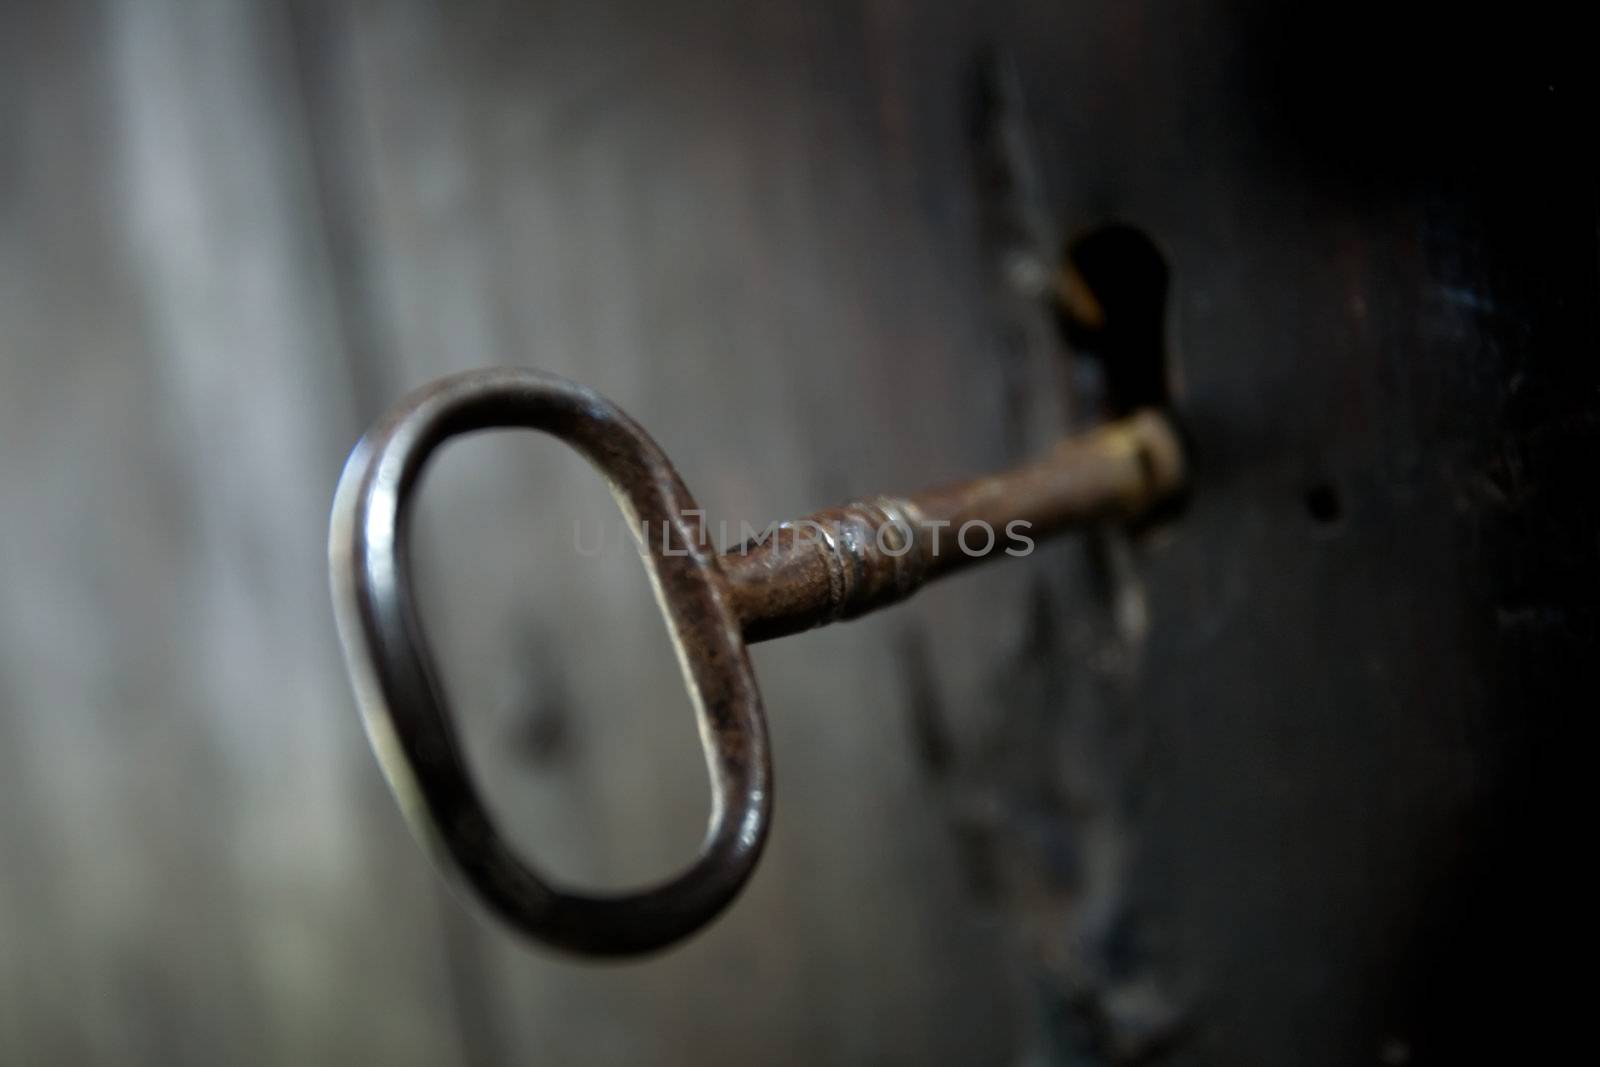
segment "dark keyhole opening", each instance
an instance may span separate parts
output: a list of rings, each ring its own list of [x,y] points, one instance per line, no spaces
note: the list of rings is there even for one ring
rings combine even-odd
[[[1123,224],[1110,224],[1090,231],[1069,242],[1057,280],[1055,310],[1066,339],[1080,354],[1100,361],[1104,380],[1104,403],[1108,415],[1118,416],[1142,407],[1171,407],[1165,323],[1170,274],[1165,256],[1142,230]]]
[[[1057,276],[1053,304],[1059,327],[1076,356],[1094,360],[1099,368],[1098,403],[1105,417],[1116,418],[1141,408],[1164,408],[1174,419],[1166,328],[1166,306],[1170,285],[1170,270],[1165,256],[1145,232],[1126,224],[1109,224],[1090,230],[1068,243]],[[1134,526],[1135,531],[1146,532],[1164,527],[1187,507],[1188,491],[1176,494]],[[1194,443],[1178,422],[1189,464],[1193,466]]]

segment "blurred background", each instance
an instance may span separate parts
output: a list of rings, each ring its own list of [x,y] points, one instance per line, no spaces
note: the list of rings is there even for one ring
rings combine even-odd
[[[1578,713],[1595,705],[1597,373],[1594,119],[1558,23],[1356,2],[1320,13],[1250,2],[847,3],[26,0],[5,5],[0,61],[0,1064],[950,1064],[1462,1062],[1463,1049],[1529,1055],[1560,1036],[1571,992],[1550,972],[1578,909],[1567,865]],[[714,927],[657,959],[596,966],[530,949],[452,893],[408,836],[363,738],[332,625],[326,577],[326,516],[343,458],[367,425],[411,389],[441,374],[493,363],[543,367],[598,388],[650,429],[715,522],[765,524],[859,496],[964,477],[1016,460],[1096,417],[1109,375],[1090,338],[1069,346],[1042,294],[1069,238],[1127,222],[1162,249],[1172,287],[1126,298],[1164,343],[1199,467],[1189,512],[1156,534],[1078,538],[950,580],[891,613],[754,649],[773,732],[778,800],[769,851],[747,891]],[[574,530],[618,529],[610,496],[576,456],[535,435],[494,434],[451,445],[428,475],[418,516],[417,578],[470,757],[509,835],[563,881],[618,888],[668,874],[693,853],[709,809],[703,766],[671,649],[632,551],[575,552]]]

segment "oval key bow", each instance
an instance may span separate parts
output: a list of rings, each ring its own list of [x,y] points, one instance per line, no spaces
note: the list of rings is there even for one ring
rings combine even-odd
[[[763,847],[771,812],[771,769],[763,707],[738,622],[719,578],[716,556],[705,547],[696,504],[660,449],[638,425],[597,393],[553,375],[527,370],[468,371],[415,392],[361,440],[346,464],[336,495],[330,530],[330,563],[337,621],[369,738],[412,831],[447,865],[457,869],[495,912],[529,935],[553,946],[586,954],[615,955],[648,952],[680,939],[709,921],[735,896],[750,875]],[[665,532],[646,539],[647,567],[678,652],[699,727],[714,794],[709,827],[699,855],[686,870],[663,884],[621,894],[582,894],[556,885],[519,859],[496,828],[471,778],[452,727],[448,704],[416,613],[407,548],[411,497],[419,475],[436,448],[451,437],[497,426],[544,431],[570,444],[603,474],[632,525]]]

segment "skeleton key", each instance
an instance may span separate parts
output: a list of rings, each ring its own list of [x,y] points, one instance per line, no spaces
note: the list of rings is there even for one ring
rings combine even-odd
[[[771,759],[762,701],[745,645],[854,617],[896,602],[938,576],[1071,528],[1146,515],[1180,491],[1186,473],[1179,436],[1165,414],[1149,408],[1062,441],[1049,454],[1024,466],[920,494],[871,498],[782,525],[719,553],[708,544],[701,511],[666,457],[640,426],[596,392],[553,375],[525,369],[489,369],[444,378],[410,395],[358,443],[343,470],[332,513],[328,556],[339,632],[369,739],[412,830],[446,869],[457,872],[493,912],[533,939],[577,954],[615,956],[644,953],[669,945],[708,923],[736,896],[755,868],[765,840],[772,803]],[[701,733],[713,794],[708,831],[696,860],[667,882],[624,893],[586,893],[553,884],[514,852],[497,831],[466,767],[415,607],[406,548],[409,505],[423,466],[443,441],[472,431],[507,427],[541,430],[570,444],[601,472],[639,538],[643,558],[676,648]]]

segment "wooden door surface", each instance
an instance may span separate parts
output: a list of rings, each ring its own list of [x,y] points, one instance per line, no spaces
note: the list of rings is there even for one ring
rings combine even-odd
[[[1596,181],[1580,147],[1593,120],[1558,27],[1349,7],[1320,16],[1265,3],[431,3],[69,2],[11,4],[0,48],[0,1063],[815,1064],[1459,1062],[1461,1050],[1530,1051],[1557,1034],[1566,994],[1539,985],[1577,907],[1564,879],[1577,718],[1592,705],[1596,588]],[[716,523],[765,525],[877,490],[908,489],[1001,466],[1092,420],[1106,367],[1067,344],[1037,290],[1066,240],[1111,221],[1136,227],[1162,251],[1171,286],[1156,308],[1197,470],[1188,510],[1157,532],[1072,539],[953,579],[887,614],[756,648],[776,756],[777,816],[767,854],[745,895],[705,934],[648,962],[596,966],[531,950],[453,895],[408,836],[363,738],[336,643],[326,587],[326,514],[344,456],[365,427],[408,390],[440,374],[493,363],[543,367],[595,386],[651,430]],[[620,887],[669,873],[694,852],[708,806],[704,773],[670,645],[604,486],[554,441],[499,434],[451,445],[424,485],[416,559],[425,607],[475,769],[513,839],[563,880]]]

